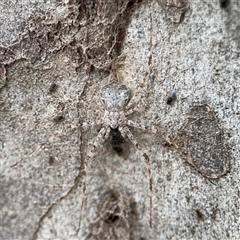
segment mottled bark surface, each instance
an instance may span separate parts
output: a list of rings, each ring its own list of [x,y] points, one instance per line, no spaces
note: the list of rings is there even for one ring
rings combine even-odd
[[[23,1],[14,3],[0,1],[0,149],[1,171],[1,239],[184,239],[240,239],[239,221],[240,176],[240,97],[240,5],[237,0],[233,0],[224,8],[220,8],[219,1],[170,1],[61,1]],[[85,129],[80,125],[84,122],[91,123],[100,117],[90,109],[102,110],[97,93],[108,83],[112,65],[122,53],[121,64],[116,64],[118,80],[129,88],[134,95],[145,78],[143,89],[136,102],[143,98],[143,105],[128,118],[148,127],[153,127],[165,133],[179,145],[184,154],[165,143],[161,137],[145,130],[130,128],[141,147],[150,157],[153,182],[153,228],[149,227],[149,208],[150,194],[148,180],[147,165],[143,157],[127,139],[122,145],[124,153],[117,155],[107,141],[99,146],[94,157],[89,160],[86,196],[84,208],[81,213],[83,178],[83,162],[101,127],[96,126]],[[172,88],[177,90],[177,99],[170,105],[165,104]],[[209,180],[206,176],[217,174],[220,178]],[[162,5],[169,2],[177,6]],[[18,165],[10,167],[21,160]],[[163,12],[171,9],[170,13]]]

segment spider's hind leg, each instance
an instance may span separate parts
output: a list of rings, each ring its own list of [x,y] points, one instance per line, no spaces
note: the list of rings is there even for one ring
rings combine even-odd
[[[176,147],[174,143],[168,136],[168,135],[162,132],[158,129],[157,129],[152,126],[151,127],[140,124],[135,122],[131,120],[128,120],[127,123],[127,125],[132,127],[144,130],[149,131],[155,134],[160,135],[162,139],[166,142],[167,145]]]
[[[119,130],[124,138],[124,136],[128,136],[127,137],[137,149],[145,159],[147,164],[148,170],[149,190],[150,192],[150,226],[152,229],[152,182],[151,165],[149,156],[145,153],[139,145],[137,141],[132,134],[128,127],[122,127],[124,128],[120,128]]]
[[[94,156],[96,149],[99,145],[100,143],[104,142],[109,134],[110,130],[110,128],[108,128],[105,126],[101,128],[93,144],[93,145],[87,155],[83,163],[84,167],[83,180],[82,200],[82,202],[80,212],[80,221],[79,226],[81,226],[82,211],[83,209],[85,199],[86,191],[87,173],[88,167],[88,163],[89,159],[90,159]]]

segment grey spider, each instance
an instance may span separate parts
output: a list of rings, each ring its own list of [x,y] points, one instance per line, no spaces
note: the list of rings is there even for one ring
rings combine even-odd
[[[111,135],[114,130],[118,135],[117,140],[117,144],[120,148],[123,139],[129,139],[145,159],[148,167],[149,188],[150,192],[150,226],[152,226],[152,180],[150,160],[147,154],[141,148],[131,132],[128,126],[129,126],[146,130],[149,130],[154,133],[160,133],[167,143],[171,144],[171,140],[159,132],[161,131],[156,129],[141,125],[132,121],[133,120],[128,120],[126,116],[134,112],[135,110],[131,105],[127,108],[130,101],[130,94],[130,90],[126,86],[114,81],[102,87],[100,94],[100,99],[104,109],[103,116],[97,124],[103,124],[94,142],[92,147],[88,153],[84,161],[84,172],[83,199],[81,209],[81,213],[83,208],[86,190],[86,182],[88,166],[88,160],[94,156],[95,149],[96,149],[100,142],[107,140]],[[83,123],[83,127],[88,124]],[[139,88],[143,88],[142,84]],[[119,150],[114,150],[117,152]],[[142,102],[139,103],[142,104]]]

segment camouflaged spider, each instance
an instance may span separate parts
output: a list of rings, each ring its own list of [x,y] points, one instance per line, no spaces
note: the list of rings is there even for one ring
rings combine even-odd
[[[139,124],[127,119],[126,117],[131,114],[135,112],[137,108],[145,102],[143,97],[134,109],[133,104],[130,104],[130,102],[137,98],[138,94],[142,91],[145,85],[148,76],[152,58],[152,25],[151,23],[150,36],[150,51],[147,70],[143,79],[139,87],[134,96],[130,100],[130,90],[126,86],[119,83],[118,82],[116,67],[116,62],[114,62],[112,66],[112,70],[113,76],[109,84],[103,86],[100,92],[100,101],[103,107],[102,118],[94,124],[83,123],[83,127],[89,125],[102,125],[102,126],[94,142],[92,147],[88,153],[84,161],[83,193],[83,198],[81,208],[81,214],[84,204],[86,189],[86,183],[88,164],[88,160],[94,156],[95,150],[99,143],[104,141],[108,139],[114,151],[118,153],[122,152],[121,142],[122,144],[127,137],[131,142],[141,154],[145,158],[148,168],[148,176],[150,196],[150,227],[152,227],[152,180],[151,167],[150,160],[147,154],[141,148],[131,132],[128,126],[150,131],[156,134],[160,134],[161,137],[166,141],[168,145],[172,145],[171,140],[157,129]],[[91,107],[82,100],[83,104],[95,112]],[[120,55],[118,61],[121,57]]]
[[[120,145],[126,137],[130,140],[144,157],[147,163],[148,167],[148,171],[150,194],[150,210],[151,212],[152,206],[152,179],[151,174],[150,161],[148,156],[139,146],[137,142],[133,136],[130,130],[127,126],[140,127],[139,125],[127,119],[125,115],[132,113],[131,109],[125,112],[126,107],[130,100],[130,90],[126,86],[122,85],[117,82],[112,82],[109,84],[104,86],[101,90],[100,95],[100,99],[102,104],[104,108],[104,113],[99,123],[103,125],[99,132],[94,142],[92,147],[84,161],[84,168],[85,172],[84,179],[83,195],[83,199],[85,198],[86,186],[86,181],[88,164],[88,160],[94,156],[94,152],[100,141],[103,141],[109,138],[115,137],[115,141],[110,142],[114,150],[118,152],[122,150]],[[151,214],[150,212],[150,225],[151,225]],[[83,206],[83,200],[82,205]]]
[[[81,213],[84,203],[85,196],[86,190],[86,182],[88,166],[88,160],[93,157],[96,147],[102,142],[109,139],[114,151],[118,153],[122,151],[121,144],[125,138],[129,139],[145,159],[148,167],[148,173],[150,196],[150,226],[152,226],[152,180],[150,160],[147,154],[141,148],[128,127],[129,126],[142,129],[144,130],[148,130],[154,133],[159,133],[163,137],[165,141],[171,144],[170,139],[161,134],[159,130],[145,126],[139,124],[127,119],[126,116],[134,112],[136,110],[131,105],[127,108],[130,101],[130,89],[129,89],[124,85],[122,85],[115,81],[114,81],[102,87],[100,94],[100,100],[104,109],[103,115],[101,119],[95,124],[103,124],[94,142],[92,147],[88,153],[84,161],[84,172],[83,199],[81,209]],[[83,123],[83,127],[89,124]],[[143,88],[144,84],[139,87]],[[145,83],[146,77],[145,75],[144,81]],[[141,105],[144,102],[140,102]]]

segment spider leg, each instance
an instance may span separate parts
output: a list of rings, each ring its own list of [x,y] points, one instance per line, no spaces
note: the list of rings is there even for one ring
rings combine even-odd
[[[84,106],[90,110],[95,114],[96,114],[96,119],[99,119],[96,121],[92,121],[91,119],[91,122],[83,122],[82,124],[82,128],[83,126],[84,130],[87,128],[92,127],[94,126],[103,124],[103,120],[102,117],[99,117],[104,113],[101,111],[97,110],[93,108],[82,99],[78,99],[83,103]]]
[[[142,149],[139,145],[137,141],[132,134],[128,127],[120,127],[119,130],[123,136],[127,136],[128,138],[141,154],[145,159],[147,164],[148,170],[149,189],[150,191],[150,226],[152,229],[152,180],[151,167],[150,160],[148,156]]]
[[[134,108],[135,109],[139,109],[135,107],[134,106],[134,102],[138,95],[142,92],[149,74],[151,66],[152,58],[152,18],[150,14],[150,23],[151,21],[150,30],[150,35],[149,52],[149,57],[147,65],[145,74],[143,79],[141,83],[136,92],[132,98],[129,103],[129,105],[126,109],[127,113],[130,109]],[[144,100],[142,98],[140,101],[142,105],[144,101]],[[136,110],[132,110],[130,114]],[[139,105],[138,103],[137,106]]]
[[[197,168],[193,162],[193,159],[180,148],[175,141],[170,139],[167,135],[167,134],[162,133],[160,130],[153,128],[155,127],[150,127],[142,125],[139,124],[134,122],[131,120],[127,120],[127,125],[140,129],[149,131],[155,134],[159,134],[165,141],[168,145],[174,147],[178,152],[185,160],[205,177],[209,179],[209,178],[204,172]]]
[[[99,108],[104,110],[104,108],[102,104],[101,103],[100,98],[96,92],[95,88],[92,85],[89,80],[87,81],[88,87],[92,93],[91,100],[92,101],[94,101]],[[84,105],[89,109],[94,112],[100,112],[90,107],[85,101],[81,99],[82,104],[84,101]],[[95,101],[94,96],[97,95],[98,97],[97,101]]]
[[[135,122],[131,120],[127,120],[127,125],[140,129],[149,131],[155,134],[159,134],[166,142],[168,145],[173,146],[176,148],[178,148],[178,146],[165,134],[160,131],[160,130],[153,127],[149,127]]]
[[[83,129],[84,127],[84,130],[87,128],[99,125],[103,124],[103,120],[101,119],[100,119],[96,121],[87,122],[83,122],[82,125]]]
[[[57,137],[63,134],[65,134],[68,132],[64,130],[70,129],[70,131],[72,131],[78,128],[80,126],[78,125],[68,125],[66,128],[60,131],[59,131],[53,135],[44,142],[39,145],[33,150],[29,153],[23,157],[17,162],[11,165],[10,167],[14,167],[28,158],[40,150],[46,145]]]
[[[87,86],[90,90],[92,94],[92,95],[91,99],[94,100],[94,96],[97,95],[95,88],[92,85],[90,81],[90,72],[91,66],[87,65],[89,64],[85,64],[85,69],[87,77],[86,84],[84,88],[85,88],[87,84]],[[88,57],[86,51],[87,50],[89,46],[85,47],[88,32],[86,29],[85,35],[84,42],[82,47],[85,58],[86,63],[88,62]],[[84,105],[86,107],[95,113],[100,111],[98,111],[90,107],[85,101],[80,98],[81,97],[80,95],[79,99]],[[103,109],[102,103],[101,105],[99,100],[98,102],[97,100],[97,106],[98,104],[100,108]]]
[[[106,139],[109,134],[110,130],[110,128],[105,126],[101,128],[93,144],[93,145],[87,155],[84,161],[84,165],[83,182],[82,199],[81,207],[80,212],[80,219],[79,226],[81,226],[81,224],[82,212],[85,200],[86,190],[87,175],[88,165],[88,161],[93,157],[97,147],[98,147],[100,143],[101,143]]]
[[[143,96],[138,102],[134,108],[133,105],[132,105],[126,109],[125,116],[128,116],[137,111],[145,104],[146,100],[145,96],[144,98]]]
[[[128,52],[129,52],[129,50],[125,50],[122,54],[118,56],[116,60],[112,62],[111,69],[111,73],[109,77],[109,82],[119,82],[119,79],[117,70],[119,66],[123,65]]]
[[[98,115],[102,114],[100,113],[102,112],[93,108],[82,99],[79,99],[80,101],[84,106],[85,107],[90,110],[94,113]],[[102,105],[101,106],[103,109]]]

